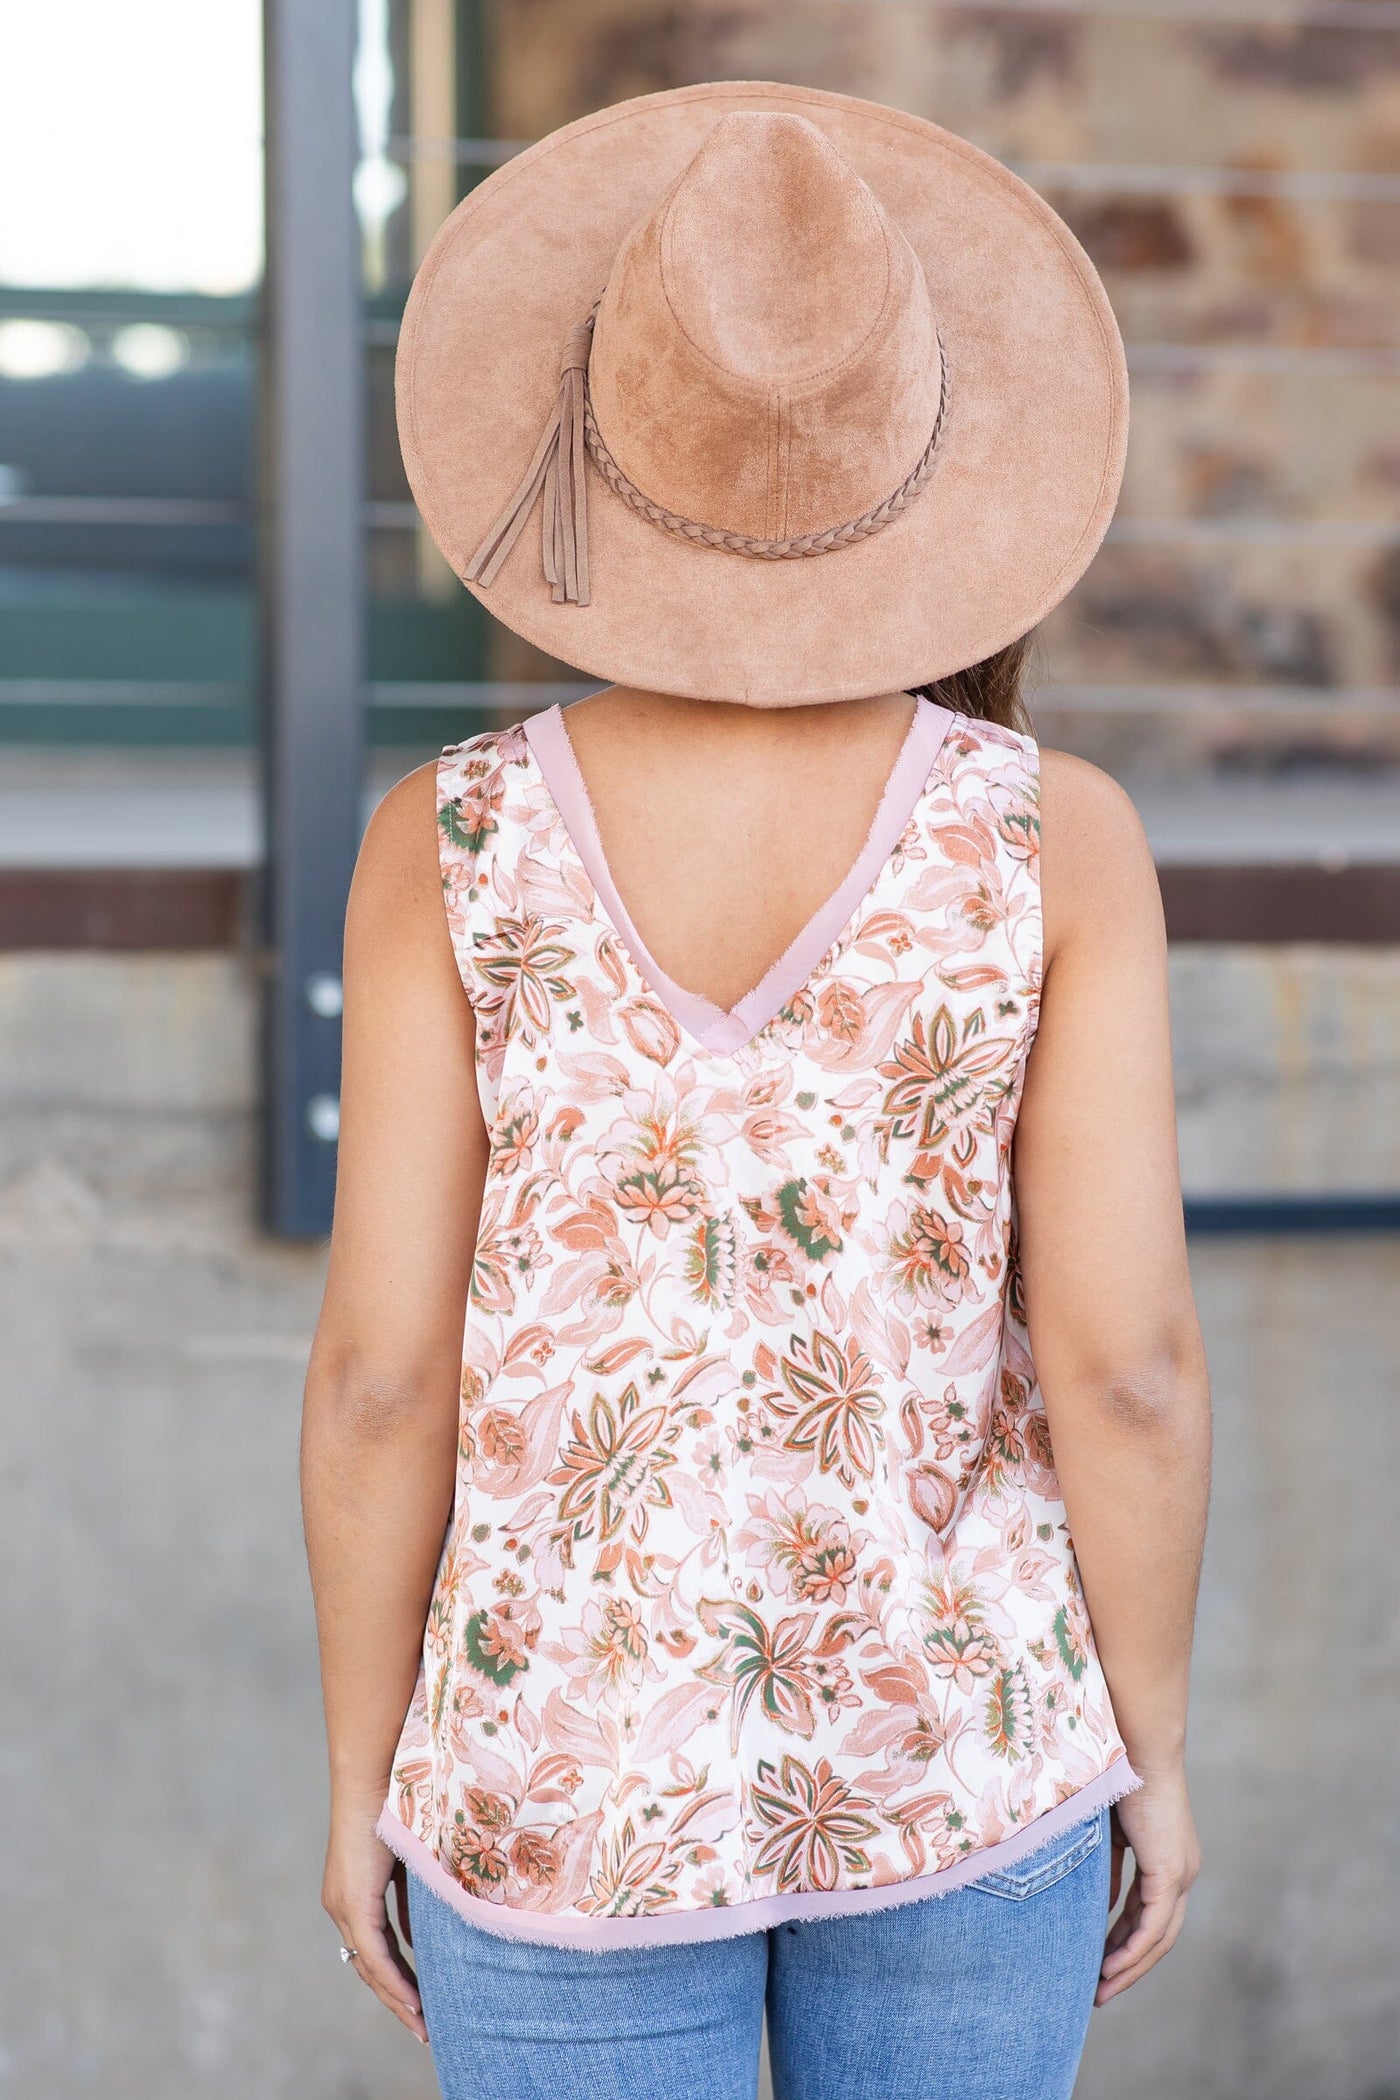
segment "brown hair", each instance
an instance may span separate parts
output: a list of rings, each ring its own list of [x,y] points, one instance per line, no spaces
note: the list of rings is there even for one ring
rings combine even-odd
[[[980,662],[925,685],[913,687],[909,690],[962,714],[1003,726],[1025,734],[1032,734],[1032,726],[1023,695],[1023,681],[1034,638],[1029,633]]]

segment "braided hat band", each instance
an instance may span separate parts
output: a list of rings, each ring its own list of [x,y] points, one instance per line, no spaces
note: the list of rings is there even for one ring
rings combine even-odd
[[[559,392],[536,452],[518,488],[477,549],[465,572],[466,579],[489,587],[522,531],[537,497],[543,491],[542,566],[555,603],[590,604],[585,450],[614,493],[649,522],[696,545],[772,560],[788,560],[829,552],[874,534],[891,522],[920,491],[932,473],[945,421],[949,389],[948,358],[940,335],[935,331],[940,357],[940,391],[932,432],[917,462],[895,490],[855,519],[823,530],[782,539],[762,539],[708,526],[676,514],[645,495],[618,465],[598,428],[588,388],[588,365],[599,301],[586,318],[570,331],[561,360]]]

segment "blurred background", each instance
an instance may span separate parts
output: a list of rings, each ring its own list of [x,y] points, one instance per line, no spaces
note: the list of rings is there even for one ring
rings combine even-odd
[[[1395,1526],[1400,1080],[1400,14],[1398,0],[962,0],[68,0],[0,12],[0,1226],[6,1449],[0,1496],[6,1635],[7,1948],[0,1969],[0,2093],[170,2100],[427,2100],[430,2066],[342,1969],[318,1901],[323,1806],[320,1719],[294,1480],[299,1380],[318,1303],[335,1157],[339,914],[359,828],[375,794],[444,744],[590,687],[491,622],[445,568],[418,523],[399,465],[391,405],[396,320],[418,255],[453,204],[524,141],[615,98],[712,77],[782,78],[887,100],[947,124],[1017,168],[1068,220],[1104,274],[1129,346],[1134,425],[1123,506],[1093,569],[1045,629],[1033,705],[1039,736],[1104,764],[1137,798],[1160,866],[1172,946],[1183,1168],[1220,1419],[1217,1497],[1202,1613],[1193,1756],[1207,1859],[1187,1938],[1167,1966],[1094,2022],[1081,2100],[1396,2100],[1400,2093],[1400,1821],[1393,1802],[1400,1685]]]

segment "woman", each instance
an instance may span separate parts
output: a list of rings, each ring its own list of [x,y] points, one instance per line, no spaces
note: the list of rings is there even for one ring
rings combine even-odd
[[[1133,1985],[1173,1944],[1198,1858],[1183,1769],[1187,1669],[1205,1501],[1208,1402],[1177,1193],[1162,924],[1151,862],[1131,806],[1093,768],[1034,746],[1018,694],[1027,635],[1090,561],[1122,475],[1127,398],[1120,341],[1093,268],[1051,210],[994,162],[932,125],[838,95],[733,82],[640,99],[571,126],[503,169],[457,209],[419,272],[400,347],[400,427],[417,500],[441,547],[498,617],[611,689],[454,748],[391,791],[368,827],[347,916],[343,1126],[330,1277],[307,1386],[303,1471],[334,1784],[324,1900],[358,1974],[433,2052],[446,2095],[753,2096],[764,2003],[779,2095],[1067,2096],[1091,2011]],[[1111,1931],[1125,1852],[1135,1875]]]

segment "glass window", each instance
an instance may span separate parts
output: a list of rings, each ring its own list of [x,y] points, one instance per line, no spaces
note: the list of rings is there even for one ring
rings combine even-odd
[[[23,202],[0,219],[0,736],[9,742],[238,744],[250,737],[254,655],[251,523],[253,320],[262,249],[260,22],[257,0],[122,0],[49,0],[46,6],[8,11],[0,70],[0,194]]]

